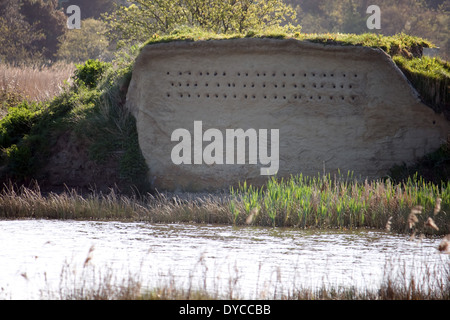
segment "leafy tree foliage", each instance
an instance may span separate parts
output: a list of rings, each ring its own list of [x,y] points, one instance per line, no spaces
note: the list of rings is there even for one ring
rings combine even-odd
[[[368,17],[366,10],[372,3],[379,6],[381,10],[381,30],[369,30],[384,35],[392,35],[403,32],[407,34],[428,39],[440,47],[444,56],[449,57],[450,51],[449,29],[450,23],[450,0],[379,0],[375,2],[370,0],[335,0],[331,1],[319,0],[285,0],[295,8],[304,32],[309,33],[325,33],[329,32],[354,33],[361,34],[369,31],[366,26],[366,21]]]
[[[13,63],[34,61],[42,59],[50,60],[53,59],[59,45],[59,37],[65,33],[66,29],[66,18],[64,14],[56,9],[57,1],[55,0],[46,1],[42,0],[3,0],[0,5],[0,58],[8,62]]]
[[[108,41],[104,35],[106,31],[106,26],[102,21],[89,18],[90,19],[83,20],[81,24],[81,29],[68,30],[62,39],[61,45],[57,53],[57,58],[60,60],[65,60],[71,62],[81,63],[89,59],[94,59],[109,60],[110,53],[108,49]]]
[[[38,41],[43,38],[44,34],[36,32],[31,24],[25,21],[23,17],[19,12],[19,4],[11,1],[2,1],[0,8],[0,60],[12,63],[24,61],[30,61],[33,57],[41,57],[39,49],[35,44]]]
[[[118,5],[111,15],[107,13],[104,17],[110,28],[108,35],[111,40],[126,42],[141,42],[146,40],[156,33],[168,33],[178,27],[183,26],[199,27],[205,30],[220,33],[242,33],[254,29],[259,29],[290,24],[296,21],[296,15],[292,7],[280,0],[167,0],[163,1],[157,0],[134,0],[130,6]]]
[[[71,5],[76,5],[80,7],[82,20],[90,18],[96,18],[94,19],[100,18],[100,15],[113,9],[114,4],[117,1],[111,0],[59,0],[60,7],[66,12],[67,7]]]

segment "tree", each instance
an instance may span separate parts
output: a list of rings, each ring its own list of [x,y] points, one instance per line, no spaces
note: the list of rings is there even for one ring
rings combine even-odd
[[[24,16],[24,20],[31,24],[36,33],[41,33],[45,36],[35,42],[35,45],[39,47],[44,57],[49,60],[53,60],[59,45],[59,39],[66,31],[66,17],[62,12],[57,10],[57,0],[43,1],[45,0],[23,0],[20,9],[20,13]]]
[[[88,0],[60,0],[59,2],[61,7],[63,8],[64,12],[66,12],[68,6],[72,5],[76,5],[80,7],[82,20],[91,18],[99,19],[101,14],[108,12],[112,10],[116,1],[112,0],[94,0],[96,1]]]
[[[109,39],[125,43],[145,41],[155,33],[168,33],[181,25],[201,28],[205,30],[220,33],[242,33],[254,29],[261,29],[296,22],[295,12],[291,6],[287,5],[281,0],[167,0],[163,1],[157,0],[134,0],[130,6],[117,6],[111,14],[104,15],[104,19],[108,23],[109,29],[108,35]]]
[[[61,60],[65,60],[69,62],[81,63],[89,59],[109,60],[108,41],[104,35],[106,28],[105,24],[101,21],[90,18],[89,19],[83,20],[81,25],[81,29],[74,29],[67,32],[62,40],[62,42],[57,54],[57,58]]]
[[[391,35],[403,32],[412,35],[428,39],[441,48],[441,54],[444,58],[448,58],[450,51],[449,31],[450,21],[449,11],[450,7],[450,0],[379,0],[375,2],[368,0],[336,0],[332,1],[318,0],[285,0],[296,8],[298,18],[302,26],[302,31],[309,33],[324,33],[331,32],[354,33],[360,34],[370,32],[386,35]],[[370,4],[377,4],[381,9],[381,30],[368,30],[366,26],[367,15],[366,10]]]
[[[66,29],[65,24],[66,19],[64,14],[56,9],[57,1],[53,0],[44,2],[43,0],[3,0],[0,5],[0,56],[3,60],[11,63],[34,62],[44,59],[49,60],[53,59],[59,45],[58,38],[65,33]]]
[[[41,33],[37,33],[32,26],[26,21],[23,18],[19,11],[19,3],[12,1],[2,1],[0,8],[0,60],[6,62],[15,64],[21,62],[29,62],[34,59],[42,57],[35,43],[45,36]]]

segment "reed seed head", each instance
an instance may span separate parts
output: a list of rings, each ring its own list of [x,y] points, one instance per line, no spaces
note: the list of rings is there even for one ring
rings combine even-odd
[[[391,230],[392,217],[391,215],[388,219],[387,223],[386,224],[386,230],[389,231]]]
[[[439,229],[432,218],[430,216],[424,224],[427,227],[431,227],[431,228],[436,230],[438,231]]]
[[[408,221],[409,227],[411,230],[418,221],[418,219],[416,215],[411,211],[410,215],[408,217]]]
[[[441,203],[442,199],[441,198],[437,198],[436,200],[436,204],[434,210],[434,215],[438,214],[441,210]]]
[[[439,245],[438,249],[441,253],[450,254],[450,234],[445,236]]]
[[[415,206],[411,209],[411,214],[418,215],[416,214],[421,214],[423,210],[423,206],[419,205]]]

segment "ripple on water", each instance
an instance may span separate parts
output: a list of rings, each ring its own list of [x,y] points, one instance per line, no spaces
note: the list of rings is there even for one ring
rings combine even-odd
[[[197,275],[201,279],[207,269],[207,278],[213,281],[224,281],[224,287],[237,271],[244,296],[264,284],[276,284],[279,280],[286,286],[320,285],[324,283],[346,285],[356,285],[379,284],[387,261],[394,258],[403,261],[409,265],[422,260],[434,264],[448,263],[436,250],[439,239],[425,239],[421,242],[409,241],[406,237],[373,230],[343,231],[323,231],[251,227],[241,228],[222,226],[179,224],[153,224],[141,222],[131,223],[45,220],[10,221],[0,221],[0,260],[1,264],[0,287],[7,288],[19,297],[31,294],[30,285],[32,276],[38,278],[45,274],[48,280],[58,283],[62,266],[68,261],[76,265],[84,262],[90,248],[94,246],[92,264],[101,267],[113,267],[118,270],[132,270],[149,279],[168,274],[185,281]]]

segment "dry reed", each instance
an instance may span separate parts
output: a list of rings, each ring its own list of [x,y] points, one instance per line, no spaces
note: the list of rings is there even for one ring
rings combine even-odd
[[[206,223],[231,223],[232,219],[226,198],[212,195],[198,196],[188,199],[158,193],[157,195],[148,194],[140,196],[119,194],[112,188],[109,193],[94,192],[83,195],[74,190],[67,190],[61,193],[43,193],[37,185],[31,188],[22,186],[18,188],[10,184],[5,186],[0,193],[0,219],[21,219],[26,218],[49,219],[102,220],[130,221],[143,221],[169,223],[183,222]]]
[[[26,100],[38,102],[42,102],[50,99],[61,93],[64,81],[70,81],[70,78],[75,68],[73,64],[65,64],[59,63],[49,67],[27,66],[15,67],[3,64],[0,64],[0,92],[11,92],[23,96]]]
[[[134,274],[129,273],[123,277],[117,275],[113,269],[109,268],[98,269],[89,264],[93,249],[90,248],[81,272],[75,272],[74,268],[68,264],[64,265],[61,273],[60,289],[50,288],[42,291],[44,298],[68,300],[204,300],[241,299],[239,276],[230,275],[227,285],[221,285],[216,282],[207,286],[206,278],[211,278],[210,271],[204,264],[201,257],[192,271],[200,267],[202,271],[202,278],[196,280],[192,275],[188,277],[187,282],[181,282],[170,272],[165,276],[161,274],[157,284],[145,285],[139,271]],[[450,265],[432,267],[425,261],[421,262],[414,261],[412,266],[400,262],[394,258],[386,260],[383,277],[379,287],[372,288],[324,284],[313,287],[305,287],[292,283],[286,283],[278,276],[270,283],[271,289],[267,287],[267,282],[264,288],[257,288],[252,299],[291,300],[450,300]],[[284,288],[280,292],[275,288]],[[235,269],[237,275],[239,270]]]

